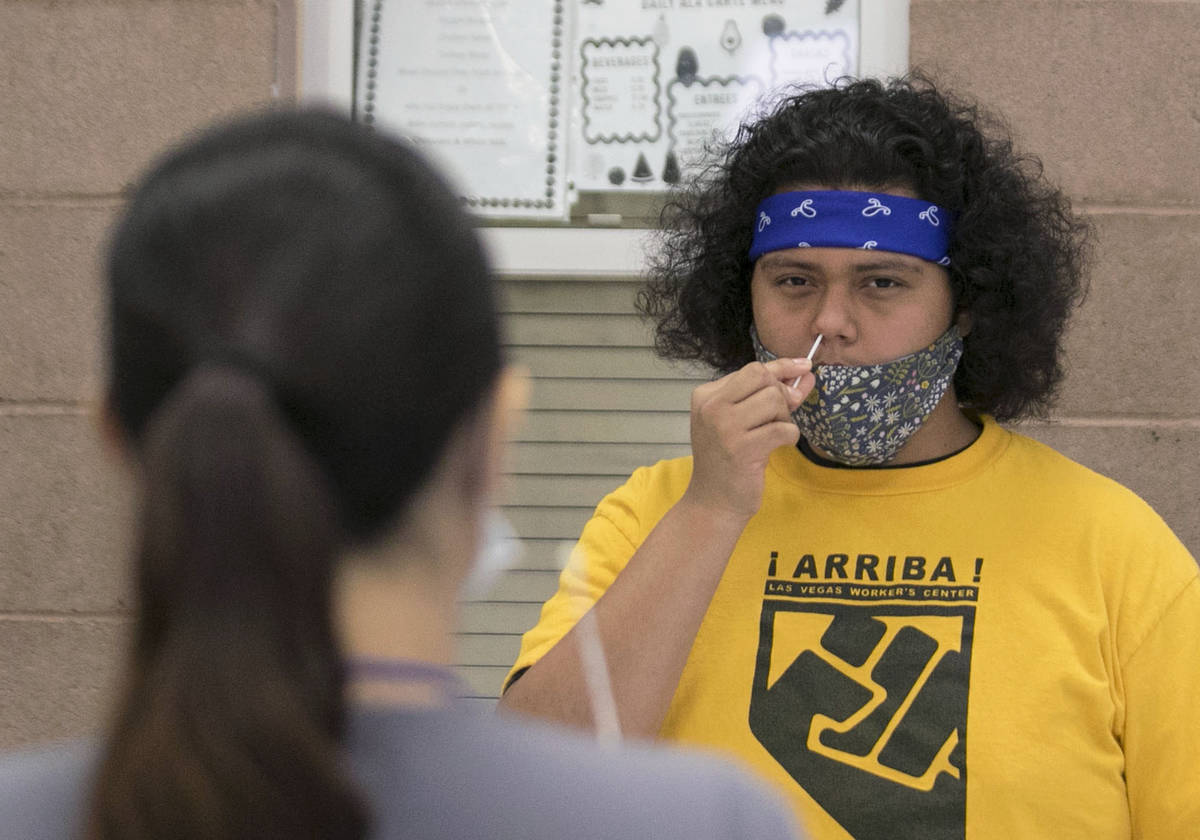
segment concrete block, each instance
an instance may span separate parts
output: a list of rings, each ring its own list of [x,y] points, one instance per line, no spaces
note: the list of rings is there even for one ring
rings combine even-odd
[[[1068,416],[1150,416],[1200,419],[1200,295],[1196,294],[1195,266],[1200,263],[1200,215],[1113,215],[1094,216],[1099,241],[1090,293],[1072,325],[1067,341],[1068,375],[1056,413]]]
[[[101,392],[100,334],[102,321],[102,249],[116,210],[116,204],[91,203],[83,204],[0,204],[0,401],[71,401],[97,398]]]
[[[132,602],[127,574],[133,506],[132,493],[115,455],[103,451],[94,419],[78,415],[0,415],[0,612],[88,612],[121,610]]]
[[[1200,205],[1200,84],[1200,52],[1194,47],[1200,26],[1200,4],[1192,2],[1058,2],[951,0],[912,0],[910,62],[934,73],[946,86],[963,91],[1009,119],[1021,148],[1042,157],[1049,177],[1062,185],[1074,198],[1090,203]]]
[[[0,114],[0,193],[109,194],[124,189],[152,156],[190,130],[224,113],[269,102],[275,75],[275,3],[268,0],[134,0],[55,3],[42,0],[19,0],[0,4]]]
[[[0,750],[98,733],[106,726],[128,632],[128,622],[124,620],[13,619],[0,616],[0,686]]]
[[[1200,507],[1196,503],[1200,493],[1200,424],[1154,425],[1107,425],[1075,423],[1029,423],[1020,425],[1018,430],[1041,441],[1090,468],[1114,479],[1138,494],[1158,512],[1195,557],[1200,558]]]

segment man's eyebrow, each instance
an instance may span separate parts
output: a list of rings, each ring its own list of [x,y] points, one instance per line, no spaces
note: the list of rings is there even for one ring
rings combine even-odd
[[[852,270],[861,273],[867,273],[881,271],[898,271],[917,274],[921,274],[921,267],[911,262],[898,259],[882,259],[854,265]]]
[[[824,269],[820,263],[809,261],[796,257],[779,254],[773,254],[769,253],[761,257],[759,261],[763,268],[772,269],[788,268],[816,272]]]

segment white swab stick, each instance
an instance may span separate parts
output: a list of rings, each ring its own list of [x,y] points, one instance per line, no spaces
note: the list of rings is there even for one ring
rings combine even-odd
[[[807,355],[806,359],[810,361],[812,360],[823,338],[823,334],[818,334],[815,341]],[[802,377],[798,377],[793,382],[791,388],[796,388]]]
[[[823,334],[819,334],[816,338],[810,350],[806,356],[806,359],[810,361],[812,360],[823,338]]]

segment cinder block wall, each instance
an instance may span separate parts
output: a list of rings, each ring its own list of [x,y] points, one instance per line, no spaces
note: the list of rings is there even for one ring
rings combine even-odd
[[[277,9],[274,0],[4,0],[0,5],[0,748],[90,731],[103,719],[109,688],[115,680],[130,599],[125,572],[129,490],[116,461],[101,445],[93,410],[103,378],[99,338],[101,246],[130,183],[149,160],[168,143],[221,114],[270,102],[276,78]]]
[[[100,246],[133,176],[161,146],[219,114],[267,103],[277,81],[276,44],[292,3],[268,0],[6,0],[0,6],[0,292],[0,748],[92,731],[100,721],[116,672],[130,598],[124,572],[130,489],[100,442],[92,411],[103,376],[98,345]],[[1071,332],[1071,377],[1053,423],[1031,427],[1033,434],[1135,489],[1152,503],[1193,551],[1200,554],[1200,297],[1192,291],[1200,248],[1200,63],[1193,33],[1200,31],[1200,2],[911,0],[912,61],[1008,115],[1019,142],[1044,157],[1048,172],[1098,224],[1100,246],[1090,299]]]
[[[911,0],[911,61],[1001,112],[1008,119],[1019,146],[1042,157],[1047,174],[1096,225],[1098,243],[1090,294],[1072,327],[1068,343],[1070,372],[1052,423],[1029,426],[1026,431],[1081,462],[1124,483],[1150,502],[1195,554],[1200,556],[1200,297],[1196,292],[1200,229],[1200,2],[999,0]]]

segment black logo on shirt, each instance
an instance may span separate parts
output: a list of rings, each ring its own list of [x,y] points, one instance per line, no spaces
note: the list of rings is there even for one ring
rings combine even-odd
[[[857,840],[960,840],[965,836],[966,730],[968,687],[977,587],[934,587],[926,583],[860,587],[852,582],[822,582],[777,579],[767,581],[749,718],[752,733],[805,791]]]

